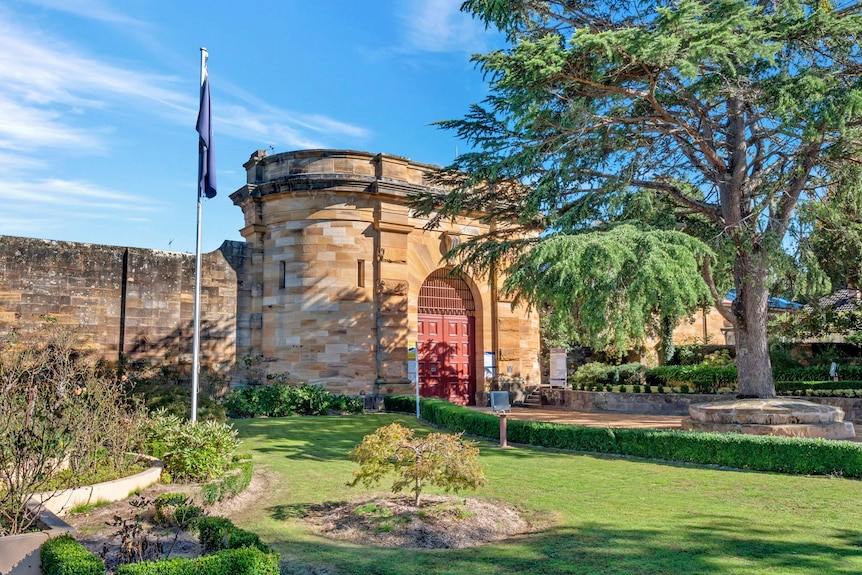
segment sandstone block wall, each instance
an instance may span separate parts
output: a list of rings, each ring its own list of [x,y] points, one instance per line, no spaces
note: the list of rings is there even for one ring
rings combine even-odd
[[[261,268],[256,266],[251,308],[259,307],[262,319],[259,329],[250,332],[254,353],[259,353],[269,373],[288,372],[291,378],[322,384],[334,391],[349,393],[412,393],[413,387],[407,372],[407,345],[416,341],[419,291],[429,274],[448,265],[443,259],[447,237],[466,239],[489,229],[469,218],[443,224],[439,229],[425,230],[426,220],[413,216],[408,204],[408,194],[428,189],[428,172],[437,168],[396,156],[341,150],[309,150],[273,155],[258,150],[246,164],[248,184],[230,196],[243,211],[246,225],[241,231]],[[483,359],[486,352],[495,354],[498,375],[537,386],[540,382],[538,358],[539,342],[538,315],[512,309],[509,302],[500,302],[487,281],[468,280],[475,306],[475,366],[477,396],[497,382],[484,379]]]
[[[163,251],[5,236],[0,236],[0,332],[31,328],[48,315],[64,325],[78,326],[97,355],[109,361],[118,361],[122,353],[128,361],[147,360],[190,361],[194,294],[194,255]],[[202,364],[223,369],[233,365],[237,354],[237,305],[244,278],[247,250],[242,242],[226,242],[219,250],[202,256],[201,325]],[[247,335],[239,338],[248,348]]]

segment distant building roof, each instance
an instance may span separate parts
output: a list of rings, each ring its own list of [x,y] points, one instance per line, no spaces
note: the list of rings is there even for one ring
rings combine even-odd
[[[831,307],[837,311],[849,311],[862,304],[862,295],[858,289],[842,289],[820,299],[819,302],[820,307]]]

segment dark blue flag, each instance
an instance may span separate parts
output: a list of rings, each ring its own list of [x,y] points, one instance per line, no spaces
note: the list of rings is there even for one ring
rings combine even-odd
[[[198,195],[204,194],[208,199],[216,196],[216,175],[214,155],[210,105],[210,93],[208,75],[206,73],[201,90],[200,106],[196,129],[199,134],[199,182]]]

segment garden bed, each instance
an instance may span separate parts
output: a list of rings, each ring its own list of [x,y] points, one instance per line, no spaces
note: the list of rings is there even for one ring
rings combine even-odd
[[[131,493],[142,490],[158,482],[162,471],[162,462],[156,458],[139,454],[139,458],[149,460],[150,464],[149,468],[139,473],[124,478],[56,492],[50,492],[35,494],[30,499],[37,503],[42,502],[44,508],[58,516],[63,516],[71,509],[80,506],[114,502],[128,498]]]

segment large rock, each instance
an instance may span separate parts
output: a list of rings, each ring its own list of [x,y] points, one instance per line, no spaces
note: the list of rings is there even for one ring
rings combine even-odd
[[[770,399],[746,399],[691,405],[689,409],[689,417],[682,420],[683,429],[699,431],[734,432],[751,434],[834,439],[853,439],[855,435],[853,423],[844,421],[844,412],[839,408],[826,405],[821,405],[798,399],[774,398]]]

